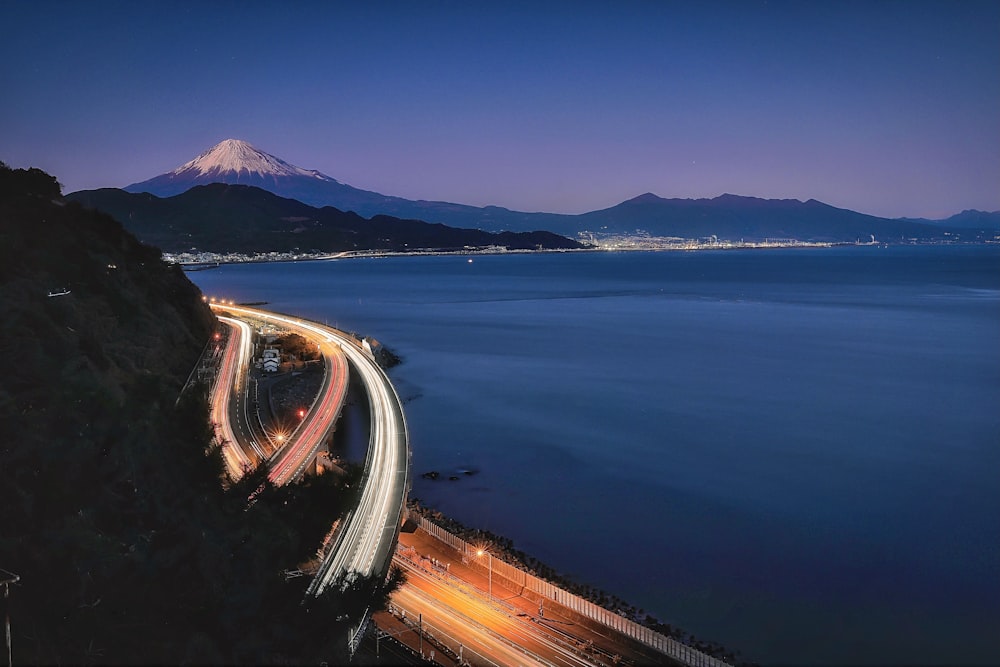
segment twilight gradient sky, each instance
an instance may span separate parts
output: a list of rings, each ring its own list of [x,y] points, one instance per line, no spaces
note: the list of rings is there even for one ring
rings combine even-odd
[[[712,197],[726,192],[770,198],[810,198],[875,215],[941,218],[967,208],[1000,210],[1000,1],[724,2],[356,2],[70,2],[3,0],[0,4],[0,159],[15,167],[38,166],[58,177],[66,191],[126,185],[171,170],[225,138],[241,138],[300,167],[315,169],[353,186],[398,196],[568,213],[604,208],[647,191],[666,197]]]

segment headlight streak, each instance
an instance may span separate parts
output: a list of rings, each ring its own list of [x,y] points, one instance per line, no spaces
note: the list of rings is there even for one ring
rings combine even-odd
[[[243,367],[242,353],[248,339],[244,332],[249,330],[249,326],[230,318],[220,317],[219,319],[230,327],[230,333],[223,355],[222,365],[215,385],[216,389],[212,391],[211,420],[217,431],[221,430],[221,443],[222,451],[230,476],[234,479],[239,479],[252,465],[250,460],[238,443],[228,416],[228,411],[233,390],[237,383],[238,367]]]
[[[409,489],[409,445],[405,420],[398,395],[382,369],[356,345],[352,339],[337,331],[317,324],[265,311],[242,307],[211,304],[213,308],[225,309],[232,313],[279,323],[291,329],[309,332],[332,349],[335,343],[358,373],[367,390],[371,411],[371,435],[361,485],[358,507],[344,519],[333,549],[329,552],[309,588],[310,593],[317,595],[340,576],[385,574],[393,554],[406,497]],[[293,440],[301,440],[315,433],[335,408],[328,395],[318,405],[314,404],[311,410],[317,410],[322,419],[306,420],[311,424],[293,436]],[[272,481],[292,479],[300,472],[303,463],[290,474],[284,449],[271,472]]]
[[[236,364],[236,368],[233,375],[232,392],[227,399],[234,395],[238,395],[243,387],[248,374],[248,367],[252,354],[252,328],[244,321],[231,318],[219,317],[219,319],[231,327],[238,327],[240,333]],[[243,404],[243,415],[249,444],[260,461],[267,457],[263,450],[253,437],[253,431],[249,421],[249,417]],[[234,440],[234,447],[239,448]],[[231,429],[231,423],[226,425]],[[247,458],[248,465],[252,465]]]

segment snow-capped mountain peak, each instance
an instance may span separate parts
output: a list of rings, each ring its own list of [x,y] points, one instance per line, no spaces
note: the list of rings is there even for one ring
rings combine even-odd
[[[301,176],[332,180],[317,171],[300,168],[262,151],[245,141],[237,139],[226,139],[168,174],[176,176],[189,175],[196,177],[209,176],[219,176],[227,173],[231,174],[264,177]]]

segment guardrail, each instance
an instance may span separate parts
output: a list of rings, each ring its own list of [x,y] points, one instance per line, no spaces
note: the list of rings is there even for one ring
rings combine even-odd
[[[662,653],[691,667],[731,667],[728,663],[664,635],[582,598],[494,557],[491,565],[493,578],[502,577],[516,587],[523,587],[593,620],[597,621]],[[430,535],[461,552],[470,565],[486,571],[487,567],[476,556],[477,548],[424,517],[419,515],[419,527]]]

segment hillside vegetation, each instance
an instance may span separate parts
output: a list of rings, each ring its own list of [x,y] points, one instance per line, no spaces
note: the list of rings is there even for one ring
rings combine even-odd
[[[0,162],[0,337],[7,353],[0,395],[0,568],[21,575],[9,599],[14,663],[257,663],[337,662],[344,656],[345,628],[370,599],[384,600],[385,590],[366,580],[302,604],[308,577],[288,578],[283,574],[312,558],[335,517],[351,499],[344,482],[329,475],[278,490],[268,485],[264,470],[229,484],[208,421],[204,387],[178,394],[217,322],[179,267],[164,264],[157,249],[140,243],[110,217],[62,200],[57,180],[38,170],[11,170]]]

